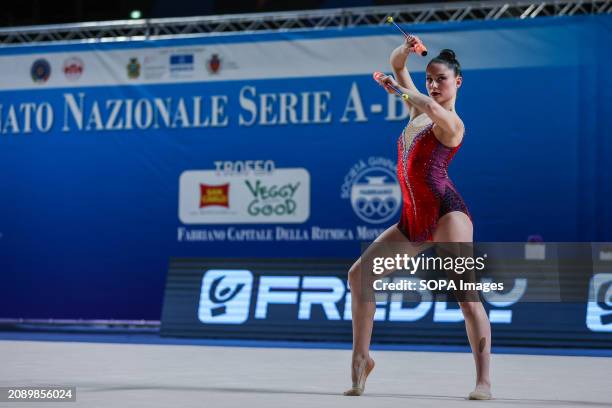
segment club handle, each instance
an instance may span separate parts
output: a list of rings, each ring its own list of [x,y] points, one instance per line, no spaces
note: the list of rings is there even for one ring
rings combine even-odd
[[[385,76],[385,74],[381,72],[374,72],[373,75],[374,80],[384,87],[387,87],[393,90],[398,96],[402,97],[402,99],[407,100],[409,99],[408,95],[403,93],[397,88],[392,85],[386,84],[381,83],[381,78]]]
[[[386,20],[389,24],[393,24],[406,38],[406,39],[410,40],[414,38],[413,36],[407,33],[398,25],[394,22],[392,16],[387,16]],[[424,57],[428,54],[427,48],[421,43],[417,43],[415,46],[415,52]]]

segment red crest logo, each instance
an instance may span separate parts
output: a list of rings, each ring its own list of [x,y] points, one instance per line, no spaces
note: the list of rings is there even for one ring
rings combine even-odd
[[[199,208],[203,208],[209,206],[220,206],[224,207],[229,208],[229,183],[222,185],[212,185],[200,184],[200,203]]]
[[[219,54],[213,54],[209,61],[208,62],[208,71],[212,74],[216,74],[219,70],[221,67],[221,60],[218,55]]]

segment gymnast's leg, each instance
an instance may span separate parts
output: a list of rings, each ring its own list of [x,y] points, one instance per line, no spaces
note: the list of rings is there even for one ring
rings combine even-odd
[[[398,228],[397,225],[393,225],[382,233],[357,261],[351,267],[348,274],[348,279],[350,287],[353,335],[353,348],[351,373],[352,383],[352,388],[346,391],[343,395],[352,396],[357,396],[363,393],[367,376],[372,370],[374,366],[374,361],[369,354],[369,350],[376,306],[373,297],[372,284],[374,280],[394,272],[394,270],[387,270],[379,275],[374,275],[367,265],[367,260],[376,257],[393,257],[400,251],[414,257],[432,244],[425,243],[415,245],[409,241]]]
[[[490,363],[491,347],[491,329],[489,320],[485,310],[476,293],[472,292],[461,296],[459,302],[465,321],[467,334],[476,365],[476,387],[469,395],[469,399],[491,399]],[[473,239],[473,226],[468,216],[462,212],[453,211],[440,218],[437,228],[433,235],[434,242],[441,243],[471,243]],[[461,256],[473,256],[471,249],[469,254],[461,253]],[[466,246],[462,244],[461,249],[465,252]]]

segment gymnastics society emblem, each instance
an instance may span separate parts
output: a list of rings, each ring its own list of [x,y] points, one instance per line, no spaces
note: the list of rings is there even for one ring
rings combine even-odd
[[[396,175],[396,163],[389,159],[380,157],[369,157],[367,161],[361,160],[352,166],[347,174],[341,188],[341,198],[349,199],[353,210],[360,219],[371,224],[379,224],[387,222],[396,216],[401,206],[401,192]]]

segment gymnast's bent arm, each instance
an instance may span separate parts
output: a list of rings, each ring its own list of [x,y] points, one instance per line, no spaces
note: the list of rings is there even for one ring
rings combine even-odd
[[[442,134],[438,136],[441,142],[446,146],[453,147],[461,143],[464,131],[464,125],[456,112],[447,110],[430,97],[423,94],[416,90],[401,86],[392,76],[385,76],[379,80],[389,93],[396,93],[391,89],[385,85],[391,85],[408,96],[408,100],[404,99],[407,104],[416,110],[427,114],[436,125],[442,130]]]

